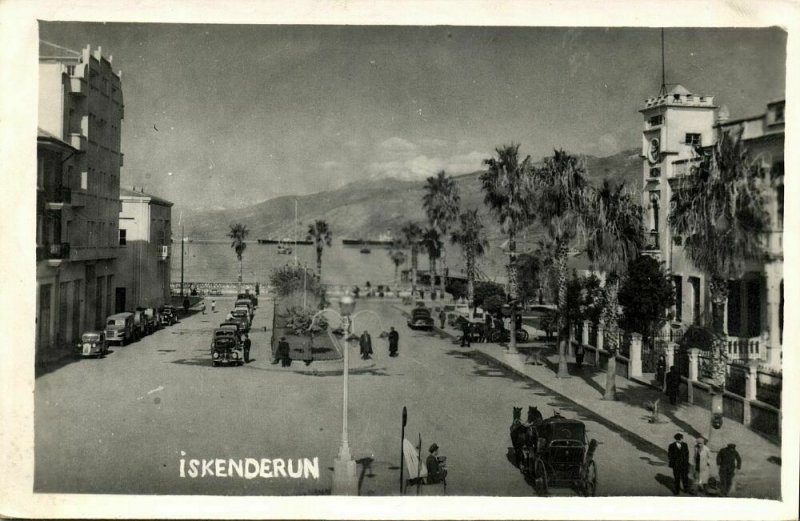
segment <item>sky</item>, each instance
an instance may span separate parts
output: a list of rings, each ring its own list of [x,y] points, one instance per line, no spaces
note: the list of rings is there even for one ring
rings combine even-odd
[[[423,179],[443,169],[452,176],[477,171],[498,145],[519,142],[523,153],[539,159],[558,147],[577,153],[605,156],[640,146],[643,100],[658,93],[661,82],[661,29],[637,28],[598,28],[232,25],[40,22],[40,40],[78,50],[89,44],[112,56],[114,70],[121,70],[125,112],[122,128],[122,186],[143,186],[145,191],[176,202],[176,208],[231,208],[245,206],[277,196],[325,191],[362,179]],[[786,33],[778,29],[670,29],[665,30],[666,82],[682,84],[695,94],[714,96],[735,118],[762,114],[768,101],[785,96]]]

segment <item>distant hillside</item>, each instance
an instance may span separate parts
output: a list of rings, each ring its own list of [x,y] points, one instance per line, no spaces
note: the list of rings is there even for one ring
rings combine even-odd
[[[240,222],[246,224],[251,231],[249,239],[293,237],[295,199],[298,205],[298,239],[303,238],[310,222],[321,218],[328,223],[336,239],[351,237],[375,238],[388,230],[397,230],[408,220],[424,221],[424,215],[421,205],[424,181],[403,181],[395,179],[359,181],[336,190],[303,196],[285,196],[272,199],[245,208],[187,213],[184,217],[187,235],[193,239],[218,240],[225,238],[230,223]],[[616,183],[624,182],[629,186],[641,189],[641,161],[638,148],[602,158],[584,156],[590,182],[597,185],[606,177]],[[480,172],[456,177],[460,192],[462,208],[478,208],[485,212],[479,179]],[[485,222],[490,228],[490,238],[499,236],[499,227],[488,216]]]

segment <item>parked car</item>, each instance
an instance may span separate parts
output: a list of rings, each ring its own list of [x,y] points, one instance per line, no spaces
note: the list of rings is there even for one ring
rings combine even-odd
[[[244,292],[246,293],[239,293],[237,296],[237,300],[240,299],[249,299],[253,307],[254,308],[258,307],[258,299],[255,295],[248,292]]]
[[[133,312],[134,317],[133,338],[135,340],[141,339],[149,333],[147,326],[147,322],[146,318],[144,314],[144,310],[137,308],[137,310]]]
[[[157,319],[156,310],[152,308],[136,307],[136,312],[141,311],[143,315],[145,335],[149,335],[156,331],[158,327],[158,323]]]
[[[247,309],[251,319],[254,314],[254,307],[250,299],[240,298],[235,301],[234,308],[235,309],[243,307]]]
[[[177,314],[177,310],[174,306],[170,305],[163,305],[159,310],[160,321],[162,326],[167,326],[172,325],[178,322]]]
[[[219,329],[225,329],[232,330],[235,334],[238,339],[244,331],[241,321],[237,320],[226,320],[225,322],[221,323]]]
[[[81,339],[76,345],[79,355],[83,357],[90,357],[94,356],[101,358],[105,356],[108,350],[105,333],[104,331],[89,331],[82,334]]]
[[[228,336],[214,337],[212,348],[212,365],[216,367],[220,365],[244,365],[242,348],[237,340]]]
[[[407,322],[409,328],[414,329],[426,329],[431,330],[434,326],[434,320],[431,315],[431,311],[427,308],[423,307],[419,307],[411,310],[411,315]]]
[[[250,316],[248,310],[245,308],[240,308],[238,309],[234,309],[231,313],[234,320],[240,320],[243,324],[243,328],[245,332],[249,331],[250,325]]]
[[[115,342],[123,345],[132,341],[134,334],[134,314],[129,312],[122,312],[107,317],[105,331],[106,341],[109,343]]]

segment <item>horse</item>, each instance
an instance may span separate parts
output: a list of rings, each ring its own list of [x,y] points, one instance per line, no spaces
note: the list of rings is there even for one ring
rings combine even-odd
[[[521,415],[522,407],[513,407],[512,423],[510,427],[510,435],[515,456],[516,465],[519,466],[523,459],[523,447],[526,445],[528,437],[527,429],[527,425],[521,421]]]
[[[538,425],[543,419],[543,414],[539,411],[537,406],[529,406],[528,411],[527,423],[533,425]]]

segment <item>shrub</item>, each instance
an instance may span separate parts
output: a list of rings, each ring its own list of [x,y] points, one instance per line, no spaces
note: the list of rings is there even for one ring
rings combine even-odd
[[[269,277],[270,283],[275,289],[278,295],[283,297],[297,291],[302,291],[304,287],[304,270],[305,272],[305,285],[306,291],[316,296],[321,296],[321,287],[317,276],[313,271],[308,270],[301,266],[294,266],[286,265],[272,270]]]
[[[476,307],[480,306],[486,308],[485,301],[492,296],[500,296],[501,300],[505,303],[505,291],[504,286],[498,283],[487,281],[480,281],[475,283],[474,288],[474,300],[475,298],[474,306]]]
[[[328,329],[328,324],[327,320],[323,315],[319,315],[316,320],[312,322],[315,312],[314,310],[305,310],[299,307],[292,307],[287,310],[288,317],[286,323],[286,328],[290,330],[294,335],[301,336],[319,333]]]
[[[619,303],[623,308],[623,316],[620,324],[622,328],[628,331],[649,335],[651,331],[659,329],[668,318],[667,311],[674,305],[674,290],[672,282],[658,261],[648,256],[640,256],[629,264],[628,275],[621,285],[619,296]]]
[[[495,315],[501,312],[502,308],[505,303],[505,297],[500,295],[492,295],[484,300],[483,305],[484,310],[488,311],[490,314]]]

